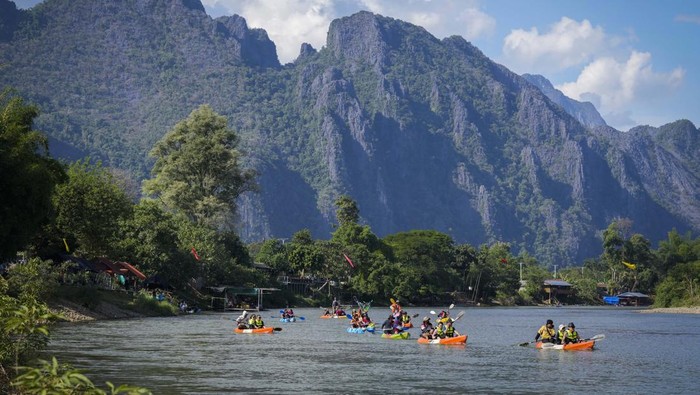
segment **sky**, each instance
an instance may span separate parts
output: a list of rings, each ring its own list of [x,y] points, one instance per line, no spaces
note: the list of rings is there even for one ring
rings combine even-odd
[[[237,14],[245,18],[250,28],[263,28],[275,43],[281,64],[294,62],[304,41],[319,50],[325,45],[326,35],[331,21],[363,10],[405,21],[421,26],[439,39],[455,35],[464,37],[490,58],[519,74],[542,74],[565,94],[573,99],[592,102],[609,125],[624,132],[637,125],[659,126],[680,119],[688,119],[700,128],[700,0],[402,0],[201,0],[208,14],[213,18]],[[17,7],[30,8],[41,0],[16,0]]]

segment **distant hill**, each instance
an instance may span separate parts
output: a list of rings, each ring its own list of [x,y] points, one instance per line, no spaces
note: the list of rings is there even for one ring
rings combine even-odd
[[[28,11],[17,10],[6,0],[1,1],[0,38],[1,85],[18,87],[22,95],[42,107],[38,127],[62,145],[59,154],[74,157],[77,152],[101,158],[113,166],[129,170],[137,179],[147,175],[151,165],[146,153],[173,125],[202,103],[210,103],[242,135],[248,165],[260,171],[261,192],[241,198],[241,235],[248,241],[288,236],[306,227],[318,238],[328,238],[334,222],[334,198],[345,193],[356,199],[364,221],[380,236],[413,229],[435,229],[472,245],[499,240],[510,242],[515,253],[525,249],[544,263],[566,265],[600,254],[601,244],[597,234],[616,217],[632,218],[635,230],[653,241],[665,238],[669,229],[700,231],[700,132],[690,121],[680,121],[658,128],[642,127],[623,133],[602,124],[583,124],[529,81],[490,60],[476,47],[456,36],[439,40],[420,27],[398,20],[363,12],[331,22],[325,47],[319,51],[305,43],[295,63],[280,66],[274,45],[263,30],[249,29],[241,16],[210,18],[197,0],[133,0],[114,2],[87,0],[48,0]]]

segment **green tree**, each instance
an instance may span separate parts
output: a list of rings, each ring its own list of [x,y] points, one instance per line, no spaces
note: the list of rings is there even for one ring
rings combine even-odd
[[[218,229],[233,229],[233,217],[236,213],[236,198],[246,191],[254,190],[254,172],[250,170],[242,170],[240,163],[242,154],[237,148],[239,139],[236,133],[227,126],[227,119],[217,114],[207,105],[202,105],[191,113],[186,119],[180,122],[157,143],[150,154],[156,160],[152,172],[152,178],[144,182],[144,189],[147,194],[158,197],[168,208],[182,213],[192,221]]]
[[[335,205],[337,207],[336,214],[337,219],[340,227],[347,224],[357,224],[360,218],[359,213],[359,209],[355,201],[350,197],[346,195],[342,195],[336,200]]]
[[[180,223],[173,214],[163,210],[161,206],[152,200],[145,199],[135,206],[131,217],[123,219],[119,226],[120,232],[118,247],[120,251],[119,256],[123,259],[134,264],[146,275],[153,275],[157,274],[176,287],[184,286],[187,279],[196,276],[196,264],[188,249],[181,245],[179,235]]]
[[[0,95],[0,192],[0,259],[14,257],[18,251],[24,249],[28,243],[41,228],[43,224],[47,224],[52,216],[51,197],[56,184],[65,178],[65,174],[60,164],[49,156],[47,138],[41,133],[32,129],[33,120],[38,116],[37,107],[25,105],[22,99],[14,96],[10,90],[5,90]]]
[[[133,204],[108,170],[102,166],[101,161],[91,165],[89,158],[73,163],[68,170],[68,181],[57,186],[53,199],[56,212],[56,226],[59,234],[77,242],[77,249],[88,256],[99,256],[112,254],[117,243],[120,222],[131,215]]]
[[[290,266],[287,257],[286,245],[279,239],[268,239],[259,245],[259,248],[255,257],[256,262],[267,264],[278,272],[286,272],[290,270]]]

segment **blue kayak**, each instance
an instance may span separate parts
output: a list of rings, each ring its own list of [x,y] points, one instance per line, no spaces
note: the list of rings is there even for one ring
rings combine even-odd
[[[286,322],[284,323],[291,322],[296,322],[296,317],[292,317],[288,318],[280,318],[280,322]]]
[[[348,333],[355,333],[359,334],[367,332],[368,333],[374,333],[375,329],[374,326],[369,326],[364,328],[360,327],[356,328],[352,327],[348,327],[347,330]]]

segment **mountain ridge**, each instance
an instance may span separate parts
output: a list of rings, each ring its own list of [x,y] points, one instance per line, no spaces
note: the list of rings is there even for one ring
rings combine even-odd
[[[38,125],[53,138],[143,177],[151,164],[145,154],[156,141],[198,104],[210,103],[241,135],[248,165],[257,169],[262,192],[241,197],[241,236],[247,241],[286,236],[306,227],[317,237],[326,238],[334,227],[334,198],[347,193],[357,201],[364,221],[379,235],[429,227],[446,233],[459,243],[510,242],[515,252],[527,251],[546,264],[581,261],[600,252],[599,232],[618,216],[635,219],[635,230],[656,241],[672,229],[699,231],[698,129],[688,121],[623,133],[603,125],[586,127],[526,79],[489,60],[480,50],[459,36],[438,40],[424,29],[402,21],[365,12],[335,20],[330,24],[327,45],[318,51],[306,44],[295,62],[281,66],[266,33],[260,29],[248,29],[243,16],[208,18],[199,1],[130,0],[122,8],[87,0],[74,1],[47,0],[38,8],[14,14],[17,24],[11,39],[0,43],[0,52],[10,71],[0,78],[3,84],[16,86],[43,109]],[[84,24],[80,37],[65,30],[65,14]],[[25,59],[57,59],[47,68]],[[149,19],[152,27],[127,33]],[[49,20],[42,28],[26,21]]]

